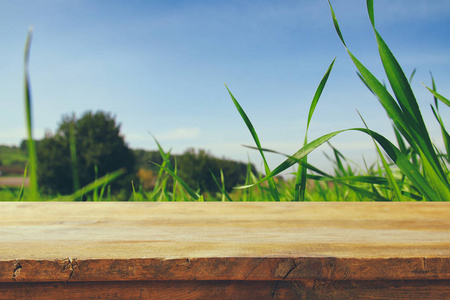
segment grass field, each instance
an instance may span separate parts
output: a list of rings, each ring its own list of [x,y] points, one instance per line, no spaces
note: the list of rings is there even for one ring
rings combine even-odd
[[[330,63],[312,98],[309,113],[305,118],[306,122],[305,135],[303,146],[293,154],[278,153],[275,149],[266,149],[261,144],[256,130],[241,105],[228,87],[226,88],[237,110],[253,138],[255,144],[252,148],[260,153],[264,166],[264,173],[256,174],[248,169],[245,186],[237,187],[232,193],[227,193],[224,188],[225,177],[214,178],[221,192],[215,195],[200,194],[189,186],[178,175],[176,166],[171,163],[168,152],[156,141],[163,161],[161,165],[154,190],[147,192],[143,190],[141,184],[132,182],[133,190],[132,195],[125,195],[123,200],[144,201],[325,201],[450,201],[450,182],[448,166],[450,161],[450,138],[440,114],[440,105],[450,106],[450,101],[436,91],[434,80],[431,76],[431,87],[425,86],[434,98],[431,108],[441,129],[445,149],[440,149],[433,143],[425,124],[410,83],[415,73],[407,78],[395,57],[378,32],[375,26],[375,14],[373,8],[373,0],[367,0],[367,12],[378,47],[380,57],[389,86],[384,85],[384,79],[378,79],[356,58],[347,46],[336,16],[330,2],[330,12],[337,35],[352,61],[362,82],[379,102],[385,110],[395,132],[396,140],[391,142],[382,134],[371,130],[367,127],[346,129],[332,132],[311,140],[308,136],[309,125],[320,97],[332,72],[335,60]],[[308,163],[307,156],[318,147],[339,134],[349,131],[357,135],[364,134],[370,136],[379,155],[379,161],[371,166],[367,165],[357,168],[351,167],[347,160],[338,149],[333,148],[333,174],[325,172]],[[30,185],[29,189],[3,189],[0,193],[8,193],[8,197],[20,200],[49,200],[39,193],[36,171],[37,167],[35,146],[32,137],[30,84],[27,67],[31,36],[31,32],[26,42],[25,61],[25,104],[27,116]],[[115,196],[108,193],[108,183],[121,175],[123,171],[119,170],[99,179],[69,196],[59,196],[51,199],[70,201],[80,199],[97,201],[108,200],[116,200]],[[267,152],[276,153],[285,156],[285,161],[273,169],[267,163],[265,156]],[[293,175],[293,180],[282,181],[276,176],[290,168],[295,165],[297,170]]]
[[[16,147],[11,147],[0,145],[0,149],[1,165],[21,165],[25,166],[27,162],[28,158],[25,152],[24,152],[20,149]]]

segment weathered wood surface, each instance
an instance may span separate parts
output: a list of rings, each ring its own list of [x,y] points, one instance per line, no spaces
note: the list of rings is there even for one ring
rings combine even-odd
[[[44,283],[0,283],[0,299],[30,299],[37,300],[60,299],[77,299],[81,300],[94,299],[122,300],[127,299],[166,299],[170,300],[179,299],[230,299],[234,300],[267,299],[331,299],[335,300],[344,299],[415,299],[419,300],[428,299],[436,300],[440,299],[445,300],[450,299],[450,280],[422,281],[333,281],[299,280],[297,281],[174,281],[92,282]]]
[[[153,295],[158,298],[169,289],[187,299],[210,297],[217,293],[225,298],[245,298],[249,295],[284,298],[330,295],[335,299],[368,295],[383,298],[390,293],[419,298],[450,298],[450,205],[446,203],[194,203],[56,203],[2,202],[0,208],[0,297],[29,297],[25,294],[33,289],[36,300],[52,294],[72,290],[73,299],[77,299],[75,291],[82,284],[95,295],[104,290],[111,294],[110,285],[117,286],[116,295]],[[135,297],[108,296],[103,296],[109,299],[139,299]],[[244,286],[254,291],[247,295]],[[78,299],[88,299],[85,294]]]

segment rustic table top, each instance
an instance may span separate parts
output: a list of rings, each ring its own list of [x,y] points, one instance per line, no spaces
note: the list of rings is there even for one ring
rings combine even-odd
[[[450,203],[413,202],[396,203],[314,202],[290,203],[257,202],[253,203],[200,203],[100,202],[91,203],[29,202],[0,202],[0,282],[24,281],[99,280],[170,280],[174,279],[199,280],[263,280],[315,278],[324,280],[367,279],[450,279]]]

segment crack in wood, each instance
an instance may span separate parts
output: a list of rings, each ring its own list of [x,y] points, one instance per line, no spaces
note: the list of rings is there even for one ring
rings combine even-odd
[[[72,279],[73,275],[74,277],[75,269],[78,269],[78,262],[74,259],[68,258],[63,261],[66,262],[66,263],[63,268],[63,271],[69,270],[70,271],[69,278],[65,281],[67,282]]]
[[[272,299],[274,299],[276,293],[277,287],[278,289],[278,284],[286,279],[293,270],[298,266],[294,259],[295,258],[291,259],[293,264],[293,267],[292,267],[287,271],[282,280],[280,280],[276,281],[274,287],[272,291]]]
[[[423,257],[422,260],[422,265],[423,263],[422,269],[423,271],[427,271],[427,266],[428,268],[427,264],[427,260],[426,257]]]
[[[248,280],[246,279],[252,274],[254,270],[260,266],[265,260],[264,258],[261,258],[259,262],[255,265],[244,279],[244,280]]]
[[[22,266],[18,260],[17,259],[14,263],[14,268],[12,278],[15,282],[18,276],[19,277],[21,272]]]

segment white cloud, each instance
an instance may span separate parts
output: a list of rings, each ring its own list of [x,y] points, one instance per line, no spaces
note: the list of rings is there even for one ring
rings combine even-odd
[[[199,128],[178,128],[171,131],[165,133],[160,136],[157,137],[158,140],[171,141],[182,141],[195,139],[199,137],[201,132]]]
[[[176,128],[176,129],[169,131],[161,133],[152,132],[130,133],[124,132],[125,140],[129,145],[130,147],[135,148],[152,149],[157,147],[153,139],[152,133],[158,141],[163,145],[172,145],[176,142],[181,142],[186,144],[187,148],[191,141],[199,138],[201,130],[198,128]]]

